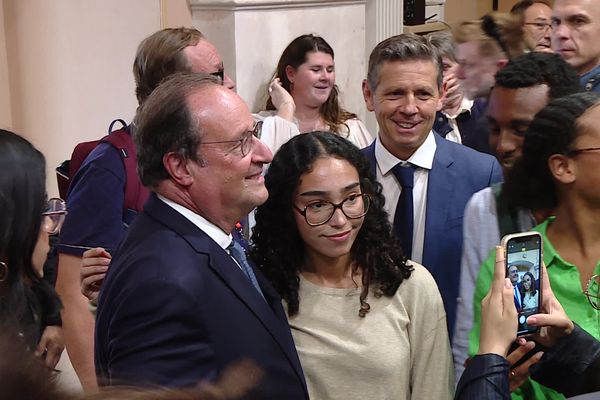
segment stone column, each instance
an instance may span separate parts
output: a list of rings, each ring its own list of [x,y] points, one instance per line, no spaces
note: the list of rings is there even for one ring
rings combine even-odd
[[[361,83],[365,73],[365,0],[331,0],[327,1],[307,0],[242,0],[222,1],[192,0],[191,4],[193,24],[209,38],[217,47],[223,59],[226,71],[235,80],[238,92],[246,101],[253,112],[263,109],[267,98],[266,87],[273,75],[280,55],[289,42],[301,34],[312,33],[323,37],[334,48],[336,67],[336,82],[341,90],[343,103],[346,108],[364,118],[365,110],[361,89]]]

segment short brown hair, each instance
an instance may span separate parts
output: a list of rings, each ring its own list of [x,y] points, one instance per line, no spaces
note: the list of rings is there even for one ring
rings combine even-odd
[[[513,6],[510,11],[511,14],[519,16],[523,18],[526,10],[534,4],[538,3],[546,5],[552,9],[553,5],[550,0],[523,0],[516,2]]]
[[[182,50],[189,46],[195,46],[204,37],[202,33],[194,28],[181,28],[169,28],[161,30],[153,34],[142,41],[138,47],[135,60],[133,65],[133,69],[136,85],[136,96],[140,105],[144,102],[153,90],[167,77],[177,72],[190,71],[189,63]]]
[[[442,87],[443,78],[442,74],[443,70],[441,57],[439,51],[429,43],[427,39],[421,36],[411,33],[407,33],[394,36],[384,40],[377,45],[370,54],[368,68],[367,81],[371,90],[374,91],[379,83],[379,71],[382,65],[388,61],[406,61],[419,60],[430,61],[438,71],[437,78],[438,89]]]
[[[454,40],[458,44],[474,41],[480,42],[479,49],[481,56],[502,58],[503,53],[506,58],[511,59],[524,53],[525,48],[524,35],[520,18],[512,14],[495,12],[476,20],[464,21],[453,29]],[[486,22],[491,24],[494,28],[498,35],[497,37],[490,36],[484,29]]]

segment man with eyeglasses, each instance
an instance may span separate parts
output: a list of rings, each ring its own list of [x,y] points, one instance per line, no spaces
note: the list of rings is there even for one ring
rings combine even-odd
[[[135,140],[139,149],[138,168],[142,182],[152,193],[143,211],[132,226],[112,261],[99,298],[96,333],[96,367],[102,384],[154,385],[184,387],[217,377],[228,364],[245,358],[255,361],[265,376],[249,397],[268,399],[308,399],[306,384],[280,298],[262,274],[252,266],[241,246],[234,241],[230,233],[237,221],[266,200],[268,195],[262,174],[264,165],[271,161],[272,153],[257,137],[259,132],[246,105],[238,95],[222,86],[214,77],[200,74],[179,74],[161,84],[141,107],[136,117],[138,124]]]
[[[549,0],[520,0],[511,8],[510,13],[521,17],[523,22],[524,38],[528,47],[531,51],[542,52],[552,52],[550,36],[552,6]]]
[[[600,8],[597,0],[555,0],[552,16],[552,32],[551,37],[553,50],[578,71],[582,87],[588,91],[600,92]]]
[[[96,385],[93,357],[93,338],[94,320],[88,309],[88,300],[82,295],[80,287],[80,269],[83,251],[102,246],[106,251],[91,250],[107,268],[110,253],[116,249],[126,233],[128,226],[140,210],[124,210],[125,189],[128,179],[122,156],[116,148],[107,143],[101,143],[90,153],[72,180],[67,200],[69,210],[60,237],[58,278],[56,287],[64,305],[62,317],[65,340],[69,356],[84,389],[94,389]],[[217,49],[195,28],[169,28],[154,33],[140,43],[133,65],[133,69],[136,85],[136,94],[139,104],[143,105],[147,98],[163,79],[178,72],[203,72],[218,77],[223,86],[232,90],[236,86],[224,71],[223,63]],[[136,130],[133,123],[128,129]],[[103,274],[94,277],[101,279]],[[129,179],[138,179],[136,175]]]

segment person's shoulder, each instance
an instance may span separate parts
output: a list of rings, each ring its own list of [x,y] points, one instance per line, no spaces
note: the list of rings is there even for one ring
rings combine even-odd
[[[478,216],[483,211],[488,212],[492,211],[496,209],[496,203],[495,198],[492,187],[487,187],[474,193],[468,201],[465,210],[465,215],[471,213],[476,213]]]
[[[431,273],[422,265],[410,260],[406,264],[411,266],[413,270],[409,278],[404,280],[396,293],[396,299],[402,304],[409,316],[419,318],[425,313],[431,313],[430,317],[435,314],[439,317],[445,315],[444,307],[438,287]]]
[[[489,154],[483,153],[462,144],[457,143],[446,140],[440,137],[437,141],[437,145],[442,149],[449,152],[455,156],[455,162],[464,162],[481,163],[492,164],[496,161],[495,157],[494,157]]]
[[[209,264],[210,254],[196,251],[185,238],[172,231],[166,229],[146,214],[140,214],[130,229],[129,233],[115,254],[111,263],[111,268],[118,272],[121,280],[128,281],[133,277],[144,280],[149,279],[158,279],[184,288],[190,286],[190,282],[199,279],[207,269],[203,267]]]
[[[438,292],[438,287],[431,273],[422,265],[411,260],[407,260],[406,265],[412,268],[412,271],[410,277],[401,283],[400,288],[404,291],[409,291],[417,293],[424,291],[433,291]]]
[[[256,113],[253,113],[252,115],[255,121],[264,121],[265,118],[276,116],[277,112],[276,110],[263,110]]]

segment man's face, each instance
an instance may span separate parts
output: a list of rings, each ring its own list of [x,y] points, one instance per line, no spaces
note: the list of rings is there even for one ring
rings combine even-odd
[[[554,6],[552,17],[553,30],[551,35],[552,41],[552,46],[561,57],[577,70],[580,75],[589,71],[600,63],[600,3],[596,0],[557,0]]]
[[[491,88],[494,84],[494,77],[499,68],[496,58],[482,56],[480,52],[480,43],[476,41],[461,43],[457,46],[457,60],[459,65],[457,73],[457,77],[461,80],[461,86],[466,97],[470,99],[474,99],[488,96]]]
[[[432,128],[436,113],[441,107],[441,94],[437,84],[438,71],[433,62],[424,60],[409,60],[405,61],[386,61],[380,66],[377,86],[372,90],[366,82],[363,83],[363,92],[368,111],[374,111],[378,122],[380,140],[387,150],[400,159],[407,160],[424,141]]]
[[[510,266],[508,272],[509,278],[514,286],[516,286],[518,282],[519,278],[518,274],[518,270],[516,266]]]
[[[224,68],[222,60],[216,48],[208,40],[202,39],[194,46],[187,46],[183,51],[190,65],[190,72],[211,74],[216,76],[222,73],[223,81],[223,85],[231,90],[235,89],[235,84],[228,75],[224,73]]]
[[[198,157],[204,162],[198,163],[190,161],[190,168],[194,183],[190,189],[191,198],[200,213],[221,227],[219,221],[224,220],[232,225],[257,206],[265,202],[268,196],[262,173],[263,165],[272,161],[272,152],[258,139],[252,136],[246,155],[242,154],[239,139],[255,126],[252,117],[244,101],[235,93],[220,86],[215,86],[191,94],[186,101],[193,116],[200,122],[202,138],[198,150]],[[228,143],[208,143],[228,141]]]
[[[552,52],[551,45],[551,35],[550,33],[552,9],[544,3],[534,3],[524,11],[524,28],[525,40],[529,48],[533,49],[533,51],[548,52]]]
[[[505,174],[511,169],[516,161],[521,157],[524,138],[524,134],[535,115],[539,111],[549,102],[548,93],[549,89],[547,85],[537,85],[532,87],[515,89],[511,89],[497,86],[492,89],[486,113],[490,130],[490,148],[494,150]]]

